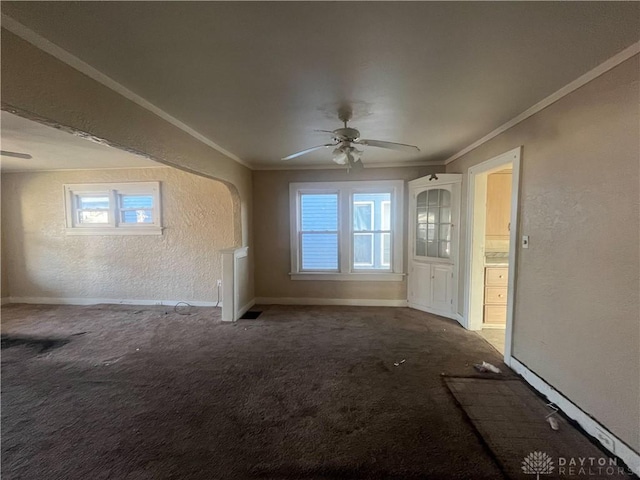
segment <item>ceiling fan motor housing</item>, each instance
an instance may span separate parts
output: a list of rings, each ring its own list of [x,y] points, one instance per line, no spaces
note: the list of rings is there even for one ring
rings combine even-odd
[[[357,141],[360,137],[360,133],[357,129],[353,128],[346,127],[344,128],[340,128],[333,131],[334,139],[341,141],[346,141],[350,142]]]

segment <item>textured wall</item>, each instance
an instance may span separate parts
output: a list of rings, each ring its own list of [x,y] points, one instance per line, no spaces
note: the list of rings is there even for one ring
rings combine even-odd
[[[65,127],[72,131],[85,132],[114,146],[130,150],[149,157],[159,162],[225,182],[231,192],[232,198],[234,246],[249,246],[249,270],[253,272],[252,253],[252,199],[251,171],[147,110],[40,50],[2,28],[2,105],[4,109],[29,117],[44,120],[53,125]],[[252,297],[253,283],[249,287]]]
[[[2,176],[2,229],[5,233],[8,261],[3,263],[3,272],[11,278],[10,297],[89,298],[142,300],[217,301],[216,280],[221,278],[221,257],[219,250],[233,245],[232,195],[222,183],[167,167],[145,169],[68,171],[6,174]],[[129,181],[160,181],[164,232],[162,236],[65,236],[65,215],[63,201],[63,183],[125,182]]]
[[[254,198],[255,266],[256,297],[295,297],[308,298],[406,300],[406,281],[394,282],[334,281],[291,281],[289,274],[291,270],[290,245],[289,182],[377,180],[410,180],[436,172],[442,172],[445,167],[403,167],[395,168],[365,169],[360,172],[347,173],[346,169],[318,170],[254,171]],[[405,213],[407,204],[408,193],[405,187]],[[407,226],[405,221],[405,240],[407,237]],[[406,250],[405,253],[405,269],[406,273]]]
[[[452,173],[466,173],[469,167],[521,145],[523,149],[521,177],[519,234],[530,235],[530,249],[518,250],[513,349],[514,356],[634,448],[640,452],[640,410],[640,342],[639,173],[640,151],[639,86],[639,60],[636,56],[452,163],[446,169]]]

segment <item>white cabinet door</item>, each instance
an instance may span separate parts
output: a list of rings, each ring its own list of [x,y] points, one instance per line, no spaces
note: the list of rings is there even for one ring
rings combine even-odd
[[[432,299],[431,305],[433,309],[446,311],[451,309],[452,305],[452,281],[453,267],[450,265],[436,265],[438,264],[432,266],[432,283],[431,287]]]
[[[409,277],[410,279],[409,303],[421,307],[429,307],[431,303],[431,264],[426,264],[414,263],[411,269]]]
[[[410,307],[457,319],[455,293],[456,289],[458,261],[458,228],[460,201],[460,187],[462,174],[438,174],[436,179],[431,176],[409,182],[410,192],[409,224],[410,228],[409,241],[409,257],[408,302]]]

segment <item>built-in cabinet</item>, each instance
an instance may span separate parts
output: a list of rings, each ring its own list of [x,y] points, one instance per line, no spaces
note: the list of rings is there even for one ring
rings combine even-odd
[[[485,266],[484,304],[483,327],[499,327],[504,328],[506,324],[508,272],[508,258],[510,231],[511,197],[512,173],[510,168],[487,175],[486,219],[485,230]],[[498,262],[505,264],[496,264]]]
[[[506,322],[507,300],[508,270],[508,266],[492,266],[485,268],[484,314],[484,322],[485,326],[505,326]]]
[[[409,231],[409,242],[408,303],[410,307],[449,317],[456,318],[455,288],[457,284],[458,234],[458,221],[459,215],[461,174],[438,174],[409,182],[410,206]]]
[[[512,175],[511,170],[506,170],[488,175],[487,180],[486,227],[485,232],[486,239],[485,248],[490,252],[508,252],[510,229],[511,191]]]

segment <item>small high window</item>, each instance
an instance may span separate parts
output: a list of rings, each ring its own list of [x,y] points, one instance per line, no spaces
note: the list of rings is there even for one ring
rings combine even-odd
[[[64,186],[67,235],[162,235],[160,203],[160,182],[133,182],[128,183],[106,184],[69,184]]]

